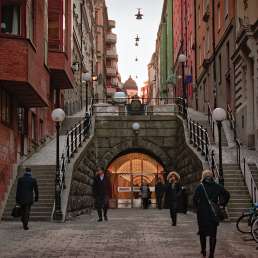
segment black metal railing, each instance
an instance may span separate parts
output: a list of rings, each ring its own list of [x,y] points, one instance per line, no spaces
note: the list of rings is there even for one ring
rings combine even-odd
[[[208,133],[206,127],[205,129],[202,125],[197,122],[192,120],[193,119],[188,118],[187,120],[188,128],[190,136],[190,142],[197,150],[201,152],[201,153],[205,158],[209,166],[209,167],[213,173],[215,178],[218,180],[219,178],[219,172],[215,158],[215,155],[214,150],[211,149],[211,147]]]
[[[66,183],[65,179],[66,175],[66,170],[68,163],[70,163],[71,159],[73,156],[78,150],[82,145],[82,143],[86,141],[90,134],[90,130],[92,123],[93,111],[93,107],[92,103],[89,110],[90,111],[85,113],[85,117],[81,120],[75,124],[73,125],[71,129],[67,131],[66,136],[66,141],[65,145],[60,161],[60,174],[59,172],[60,180],[60,189],[62,190],[66,188]]]
[[[227,117],[230,123],[230,127],[232,130],[234,134],[234,140],[238,139],[237,138],[236,125],[236,121],[232,110],[229,104],[227,106]]]
[[[237,139],[235,139],[236,146],[237,162],[238,166],[241,167],[240,164],[241,166],[241,145],[239,140]]]
[[[210,105],[208,102],[208,121],[211,129],[213,140],[215,140],[215,128],[216,122],[213,117],[212,112],[212,110]]]

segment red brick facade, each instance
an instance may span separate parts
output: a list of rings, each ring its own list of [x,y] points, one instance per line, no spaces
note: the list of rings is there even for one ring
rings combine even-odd
[[[51,112],[55,105],[60,105],[58,99],[62,99],[62,95],[59,89],[72,88],[73,82],[73,77],[71,69],[71,31],[72,17],[71,13],[72,5],[72,0],[57,0],[51,1],[43,0],[39,1],[29,0],[14,0],[10,1],[2,0],[0,3],[0,17],[1,21],[0,40],[0,204],[3,199],[11,177],[14,166],[33,152],[41,144],[54,134],[54,125],[51,118]],[[60,35],[59,31],[51,28],[47,32],[48,24],[48,13],[52,13],[52,2],[58,3],[67,9],[62,9],[59,17],[63,18],[66,25],[66,37],[61,38],[67,40],[65,44],[63,43],[64,48],[53,51],[52,39],[59,39]],[[59,24],[63,31],[63,23]],[[12,13],[12,18],[8,17]]]

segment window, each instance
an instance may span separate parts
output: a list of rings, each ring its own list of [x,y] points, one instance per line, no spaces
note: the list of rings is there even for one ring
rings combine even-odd
[[[199,66],[203,65],[202,64],[202,55],[201,48],[199,45]]]
[[[31,137],[32,141],[36,142],[36,116],[33,112],[31,118],[32,119],[31,122]]]
[[[200,4],[198,7],[198,12],[197,19],[198,19],[197,23],[200,28],[201,16]]]
[[[27,13],[27,22],[28,26],[27,33],[27,38],[29,38],[32,42],[34,39],[34,12],[35,14],[34,5],[34,0],[28,0],[27,3],[26,9]]]
[[[225,19],[229,18],[228,17],[229,7],[229,0],[224,0],[224,11]]]
[[[219,62],[218,63],[219,67],[218,68],[219,74],[218,79],[219,77],[219,83],[221,83],[222,77],[222,68],[221,57],[221,53],[219,56]]]
[[[15,35],[21,35],[21,26],[20,22],[21,18],[21,8],[20,4],[16,3],[13,1],[10,3],[7,2],[9,1],[2,1],[1,3],[0,1],[1,15],[1,33],[3,33]]]
[[[229,71],[230,65],[230,48],[229,43],[228,41],[226,45],[227,59],[227,67]]]
[[[206,36],[207,34],[205,43],[206,45],[206,53],[210,52],[209,51],[209,49],[210,39],[209,28],[207,28]]]
[[[218,25],[217,23],[218,27],[218,32],[220,30],[221,26],[221,14],[220,1],[218,4],[217,14],[218,20]]]
[[[11,97],[4,89],[0,89],[0,117],[1,122],[2,122],[7,125],[10,125],[11,121]]]

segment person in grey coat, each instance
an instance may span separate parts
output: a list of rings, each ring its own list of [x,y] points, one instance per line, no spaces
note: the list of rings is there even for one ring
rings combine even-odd
[[[28,225],[31,207],[35,199],[35,202],[39,201],[38,200],[38,187],[36,179],[32,177],[32,173],[30,168],[26,168],[25,171],[24,175],[18,179],[16,195],[16,203],[20,205],[21,207],[21,222],[22,220],[24,230],[29,230]]]

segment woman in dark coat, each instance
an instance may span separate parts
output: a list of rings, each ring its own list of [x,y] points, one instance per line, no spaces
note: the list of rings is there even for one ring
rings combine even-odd
[[[199,229],[198,233],[200,236],[201,250],[201,254],[206,258],[206,237],[210,236],[209,237],[210,247],[210,253],[209,258],[213,258],[215,250],[216,245],[216,241],[217,229],[219,223],[216,220],[213,212],[205,194],[204,187],[206,191],[209,199],[213,202],[221,206],[225,206],[228,202],[230,197],[229,193],[224,189],[224,187],[216,183],[213,178],[213,173],[209,170],[205,170],[202,174],[202,178],[201,182],[196,189],[193,199],[194,205],[197,209],[197,220]]]
[[[180,178],[179,174],[174,171],[173,171],[169,173],[167,179],[168,183],[166,186],[166,196],[167,202],[169,206],[171,219],[172,219],[172,226],[176,226],[177,220],[177,214],[178,200],[181,194],[182,190],[182,188],[180,182]]]

